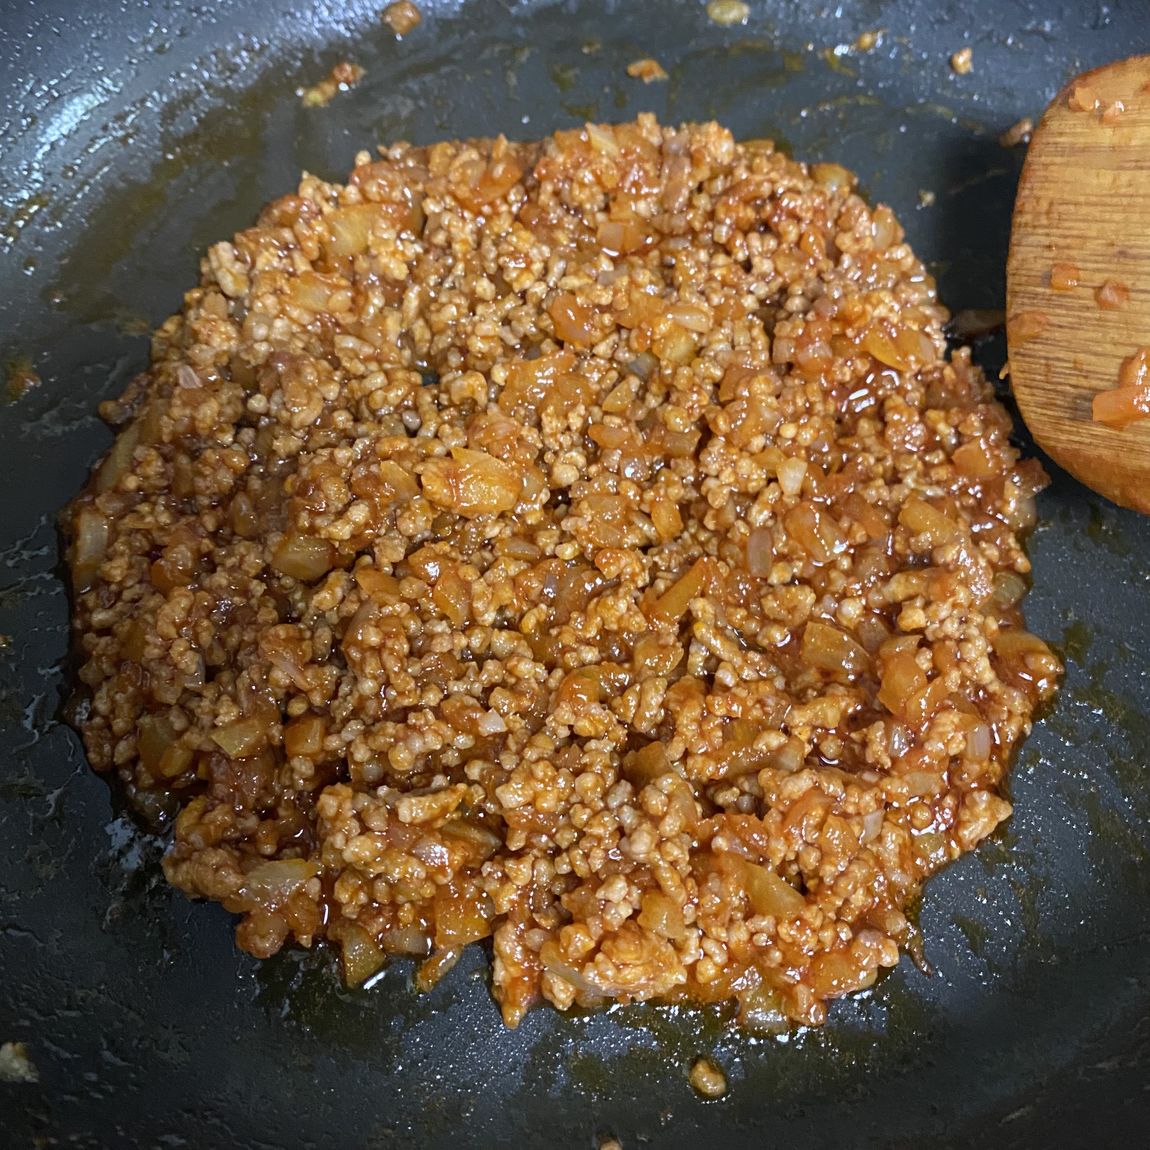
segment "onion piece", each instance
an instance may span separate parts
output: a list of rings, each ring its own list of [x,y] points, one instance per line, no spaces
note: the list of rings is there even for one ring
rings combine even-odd
[[[641,910],[637,918],[639,925],[650,932],[673,941],[680,941],[686,937],[686,927],[681,907],[678,903],[660,890],[648,890],[642,895]]]
[[[842,191],[849,191],[853,188],[856,178],[849,170],[837,164],[831,163],[815,163],[810,166],[810,174],[815,182],[832,193]]]
[[[75,531],[72,548],[71,565],[74,585],[77,592],[85,591],[91,586],[105,557],[109,542],[111,525],[109,519],[93,507],[87,505],[78,511],[74,520]]]
[[[719,868],[732,877],[745,892],[753,914],[778,918],[793,918],[799,916],[806,908],[806,898],[768,865],[757,864],[735,855],[723,854],[719,856]]]
[[[897,761],[908,752],[913,744],[913,737],[911,731],[904,723],[887,721],[887,733],[888,753],[892,761]]]
[[[230,759],[250,757],[267,745],[269,734],[269,717],[264,714],[254,714],[236,720],[212,731],[211,738]]]
[[[869,843],[878,837],[884,820],[885,812],[882,808],[867,813],[862,819],[862,833],[859,840],[863,843]]]
[[[1000,572],[994,577],[992,591],[987,603],[990,608],[1008,609],[1017,605],[1025,596],[1028,590],[1027,582],[1021,575],[1011,571]]]
[[[379,941],[385,953],[421,957],[426,957],[432,950],[431,940],[422,928],[414,926],[394,927],[383,932]]]
[[[777,473],[780,486],[786,495],[797,495],[801,490],[808,466],[806,461],[788,457],[779,464]]]
[[[807,664],[825,671],[852,676],[869,668],[871,660],[865,649],[851,636],[837,627],[812,619],[804,629],[801,644],[802,659]]]
[[[301,535],[289,534],[284,536],[272,554],[271,566],[280,573],[303,582],[315,582],[330,570],[334,562],[334,549],[328,540]]]
[[[273,860],[260,863],[246,874],[241,893],[244,897],[269,909],[282,905],[294,892],[319,873],[319,864],[312,860],[298,858]]]
[[[435,952],[421,963],[415,975],[415,986],[421,992],[426,992],[432,989],[458,962],[463,952],[463,948],[454,948]]]
[[[982,763],[989,759],[992,747],[992,738],[990,726],[984,722],[978,722],[967,732],[966,749],[966,757]]]
[[[750,1033],[761,1035],[777,1035],[785,1033],[789,1027],[789,1021],[782,1008],[780,994],[774,989],[760,983],[743,991],[739,996],[739,1005],[738,1023]]]
[[[344,978],[347,986],[359,986],[383,967],[386,962],[386,954],[373,937],[360,926],[352,922],[341,924],[339,937]]]
[[[440,949],[460,947],[491,935],[495,912],[494,904],[485,892],[468,884],[460,887],[438,887],[434,899],[435,921],[435,946]]]
[[[746,545],[747,568],[751,575],[758,577],[764,577],[768,575],[775,561],[775,555],[772,531],[767,527],[760,527],[753,530],[748,537]]]

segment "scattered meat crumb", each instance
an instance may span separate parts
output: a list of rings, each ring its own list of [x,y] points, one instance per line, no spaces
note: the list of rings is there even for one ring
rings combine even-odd
[[[669,78],[667,72],[657,60],[648,57],[635,60],[627,66],[627,74],[631,77],[641,79],[646,85],[655,81],[664,81]]]
[[[1018,312],[1007,320],[1007,333],[1009,343],[1013,346],[1019,346],[1035,338],[1045,330],[1049,319],[1045,313],[1037,311]]]
[[[704,1098],[714,1100],[723,1097],[727,1092],[728,1086],[726,1078],[722,1070],[712,1061],[706,1058],[700,1058],[693,1064],[689,1076],[689,1081],[694,1090]]]
[[[1142,347],[1123,360],[1118,373],[1118,386],[1100,391],[1094,395],[1092,402],[1092,417],[1094,421],[1120,430],[1135,422],[1146,419],[1150,414],[1150,347]]]
[[[1124,359],[1119,369],[1118,380],[1120,386],[1145,388],[1150,385],[1150,347],[1141,347]]]
[[[1033,134],[1035,125],[1031,117],[1027,116],[1021,118],[999,136],[999,142],[1003,147],[1010,148],[1022,143],[1028,144]]]
[[[337,93],[351,89],[361,80],[365,73],[364,68],[348,61],[340,61],[331,71],[328,77],[311,87],[297,90],[304,107],[325,107]]]
[[[1069,262],[1057,262],[1052,265],[1050,275],[1050,287],[1056,291],[1065,291],[1070,290],[1078,286],[1080,281],[1080,270],[1076,264]]]
[[[1125,111],[1125,103],[1121,100],[1115,100],[1107,105],[1103,110],[1101,116],[1101,122],[1107,126],[1111,126],[1116,123],[1119,118]]]
[[[31,1083],[39,1081],[39,1072],[29,1058],[24,1044],[20,1042],[5,1042],[0,1047],[0,1081],[15,1083],[20,1082]]]
[[[714,24],[723,27],[739,25],[744,25],[748,22],[750,14],[749,6],[741,0],[710,0],[706,8],[707,15]]]
[[[422,15],[418,7],[409,0],[397,0],[385,8],[382,13],[381,18],[392,30],[397,37],[403,37],[415,29],[422,21]]]
[[[928,208],[934,205],[936,201],[936,192],[926,189],[920,189],[918,193],[919,206],[922,208]]]
[[[1098,307],[1107,310],[1118,310],[1128,302],[1131,291],[1127,285],[1119,281],[1107,280],[1096,289],[1094,295]]]
[[[1092,112],[1098,108],[1099,100],[1093,89],[1083,83],[1077,83],[1072,88],[1068,97],[1068,105],[1070,110]]]
[[[9,363],[6,374],[6,388],[8,399],[14,402],[19,400],[30,390],[40,385],[42,381],[40,376],[33,369],[30,359],[22,356]]]
[[[961,49],[952,54],[950,58],[950,66],[953,72],[958,75],[967,75],[973,71],[973,50],[969,46]]]
[[[857,37],[852,46],[855,51],[860,52],[867,52],[871,51],[880,44],[885,29],[877,29],[872,31],[865,31]]]

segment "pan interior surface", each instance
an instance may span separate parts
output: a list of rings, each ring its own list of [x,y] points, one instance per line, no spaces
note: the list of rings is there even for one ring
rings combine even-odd
[[[720,1134],[724,1145],[966,1145],[992,1136],[999,1147],[1094,1144],[1100,1112],[1114,1133],[1150,1127],[1150,787],[1146,777],[1150,688],[1150,524],[1106,503],[1060,473],[1040,500],[1028,625],[1059,648],[1068,666],[1062,694],[1024,746],[1011,779],[1015,813],[1004,831],[928,885],[920,914],[930,975],[906,961],[866,995],[838,1002],[825,1029],[769,1041],[740,1033],[718,1012],[643,1005],[576,1017],[539,1009],[514,1032],[502,1029],[476,948],[429,994],[417,997],[400,962],[368,991],[343,991],[326,952],[288,951],[261,965],[233,949],[230,915],[168,889],[157,867],[162,844],[142,832],[88,766],[60,711],[67,684],[67,610],[54,518],[111,440],[94,411],[147,363],[147,332],[178,307],[206,245],[250,223],[264,202],[293,188],[302,169],[342,178],[360,147],[500,133],[530,139],[591,119],[624,120],[649,109],[665,122],[717,118],[741,137],[772,137],[799,159],[839,161],[858,172],[867,197],[892,205],[952,311],[1002,307],[1010,210],[1023,152],[998,140],[1022,116],[1036,117],[1069,75],[1127,53],[1145,17],[1132,5],[941,5],[879,0],[844,7],[754,2],[746,25],[718,27],[701,4],[427,2],[421,26],[397,41],[373,4],[317,3],[304,16],[282,0],[204,7],[167,0],[151,5],[0,5],[0,77],[0,357],[14,382],[29,367],[42,382],[8,398],[0,415],[0,860],[0,1042],[24,1042],[39,1081],[0,1083],[0,1118],[14,1146],[132,1147],[222,1145],[237,1147],[595,1145],[598,1137],[670,1148]],[[363,81],[322,108],[303,107],[296,93],[345,58],[367,68]],[[719,1104],[696,1098],[685,1076],[702,1054],[724,1068],[731,1090]],[[626,74],[628,62],[656,57],[670,79],[648,85]],[[993,376],[1004,352],[992,335],[974,353]],[[955,75],[948,57],[972,46],[974,72]]]

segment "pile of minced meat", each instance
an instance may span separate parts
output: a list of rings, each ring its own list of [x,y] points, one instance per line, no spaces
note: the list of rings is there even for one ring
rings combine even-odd
[[[182,310],[155,333],[151,368],[104,414],[123,429],[69,518],[84,739],[94,767],[120,775],[139,811],[175,830],[164,870],[174,885],[239,913],[238,945],[258,957],[324,937],[339,949],[349,983],[365,982],[395,953],[418,958],[417,985],[433,985],[472,941],[491,939],[494,992],[509,1026],[543,998],[561,1009],[620,1001],[734,1001],[741,1023],[759,1031],[824,1021],[828,999],[869,986],[914,938],[905,911],[926,877],[988,836],[1012,809],[1001,793],[1012,750],[1060,673],[1058,659],[1020,624],[1029,566],[1022,545],[1044,475],[1009,444],[1010,420],[964,351],[947,358],[934,286],[887,207],[868,208],[841,166],[801,164],[712,124],[665,128],[649,117],[559,133],[538,144],[483,140],[362,153],[345,186],[307,177],[244,232],[210,249]]]

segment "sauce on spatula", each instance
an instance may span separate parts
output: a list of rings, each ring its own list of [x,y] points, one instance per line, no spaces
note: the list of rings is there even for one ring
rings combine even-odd
[[[1012,384],[1019,409],[1034,438],[1054,460],[1088,486],[1124,506],[1150,514],[1150,55],[1120,61],[1078,77],[1064,88],[1048,108],[1030,144],[1017,195],[1008,264],[1007,333]]]

